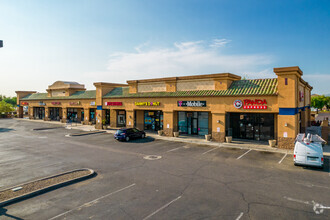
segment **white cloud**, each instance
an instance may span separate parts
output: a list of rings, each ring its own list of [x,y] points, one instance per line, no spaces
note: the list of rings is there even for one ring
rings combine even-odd
[[[210,43],[210,47],[218,48],[219,47],[223,47],[229,43],[231,42],[231,40],[223,39],[214,39],[212,43],[211,45]]]
[[[213,73],[229,72],[241,75],[246,74],[248,78],[261,78],[266,75],[274,78],[271,70],[267,69],[273,61],[272,57],[268,55],[258,54],[247,54],[231,55],[223,53],[219,48],[229,43],[229,40],[223,39],[215,39],[211,44],[203,41],[186,42],[176,43],[171,47],[167,48],[146,48],[149,44],[143,44],[135,48],[135,51],[130,53],[120,52],[110,54],[110,56],[107,67],[107,71],[96,72],[92,73],[94,80],[113,82],[125,82],[127,80],[177,76]]]

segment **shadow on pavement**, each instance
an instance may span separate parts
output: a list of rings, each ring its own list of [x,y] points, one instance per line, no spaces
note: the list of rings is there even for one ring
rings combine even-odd
[[[1,217],[1,216],[5,216],[9,218],[18,220],[22,220],[24,219],[11,215],[6,213],[8,210],[4,208],[0,207],[0,219]]]
[[[144,139],[138,138],[140,139],[134,139],[129,141],[128,143],[149,143],[155,141],[155,138],[151,137],[145,137]]]
[[[14,131],[14,129],[6,128],[0,128],[0,132],[7,132]]]

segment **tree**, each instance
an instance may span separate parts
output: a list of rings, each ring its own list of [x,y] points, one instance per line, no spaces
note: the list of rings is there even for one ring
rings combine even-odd
[[[3,95],[0,95],[0,101],[6,101],[4,102],[11,104],[14,108],[16,105],[17,101],[17,97],[7,97]]]
[[[0,114],[5,114],[3,113],[11,112],[15,110],[12,105],[8,103],[3,100],[0,102]]]
[[[330,97],[328,96],[320,95],[322,96],[316,96],[311,98],[311,106],[317,109],[317,113],[318,113],[318,109],[322,109],[325,105],[326,106],[328,110],[330,106]]]

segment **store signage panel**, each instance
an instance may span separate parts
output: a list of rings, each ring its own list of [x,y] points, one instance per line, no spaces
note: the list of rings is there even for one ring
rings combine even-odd
[[[46,104],[47,103],[39,102],[40,107],[41,106],[45,106]]]
[[[62,103],[60,102],[51,102],[52,105],[60,105]]]
[[[95,106],[96,105],[95,101],[94,101],[90,102],[91,107],[92,106]]]
[[[21,105],[28,105],[30,103],[26,102],[21,102]]]
[[[178,106],[181,107],[206,107],[206,101],[178,101]]]
[[[233,104],[235,108],[239,109],[243,107],[243,109],[267,109],[267,103],[266,99],[253,99],[255,100],[249,99],[244,99],[243,101],[239,100],[235,100]]]
[[[160,102],[135,102],[135,105],[138,106],[159,106],[160,104]]]
[[[122,102],[105,102],[105,106],[122,106]]]
[[[82,103],[79,101],[75,102],[71,102],[68,104],[73,105],[80,105]]]

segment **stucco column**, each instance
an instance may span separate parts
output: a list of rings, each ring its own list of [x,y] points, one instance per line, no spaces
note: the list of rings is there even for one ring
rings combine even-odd
[[[280,148],[289,149],[293,149],[294,147],[294,143],[296,135],[297,136],[299,128],[299,118],[298,114],[292,115],[280,115],[279,113],[278,118],[277,124],[278,130],[278,147]]]
[[[211,112],[212,122],[212,141],[223,142],[225,141],[225,113],[219,113]]]
[[[103,119],[105,119],[105,110],[102,110],[101,107],[103,106],[99,107],[98,105],[96,112],[96,121],[95,128],[98,129],[103,129]]]
[[[84,111],[84,124],[87,125],[89,124],[90,118],[90,112],[89,108],[85,108]]]
[[[144,110],[136,110],[136,115],[135,113],[136,120],[135,118],[136,124],[137,125],[135,125],[137,129],[142,130],[144,130]]]
[[[82,121],[81,116],[82,116],[81,113],[81,108],[78,108],[77,111],[77,118],[78,122],[81,122]]]
[[[67,109],[68,108],[64,107],[62,109],[62,117],[61,121],[62,123],[66,123],[67,117]]]
[[[131,128],[134,127],[134,110],[126,110],[126,117],[127,115],[126,122],[126,126],[127,128]]]
[[[175,115],[176,117],[176,112],[172,111],[163,111],[163,131],[165,136],[173,137],[173,132],[176,131],[177,131],[177,121]]]
[[[18,112],[17,110],[17,114],[18,118],[23,118],[23,106],[19,105],[17,107]]]
[[[110,127],[114,128],[117,127],[117,111],[112,109],[110,109]]]
[[[49,108],[45,106],[45,114],[44,121],[49,121]]]
[[[33,119],[34,115],[33,117],[33,107],[29,106],[28,109],[28,113],[29,119]]]

